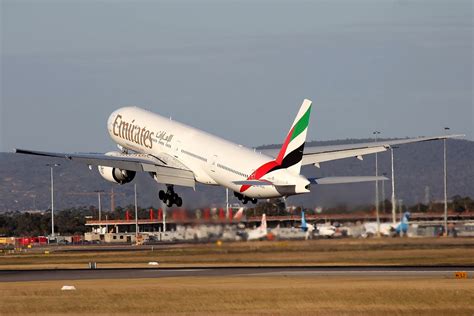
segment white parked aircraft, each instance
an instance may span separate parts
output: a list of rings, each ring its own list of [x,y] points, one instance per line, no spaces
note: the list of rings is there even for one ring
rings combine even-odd
[[[268,233],[267,227],[266,214],[263,214],[262,217],[260,226],[254,229],[247,232],[247,241],[256,240],[260,240],[266,238],[266,237]]]
[[[301,213],[301,225],[300,227],[305,234],[305,238],[306,240],[314,238],[313,237],[314,232],[317,232],[318,236],[323,237],[331,237],[335,234],[336,230],[337,229],[333,226],[329,224],[322,224],[316,225],[308,223],[305,218],[305,213],[303,210]]]
[[[319,224],[321,225],[317,225],[316,229],[317,229],[318,236],[322,237],[326,237],[329,238],[334,236],[336,232],[336,227],[332,225],[328,224]]]
[[[240,221],[243,215],[244,208],[242,206],[241,209],[240,207],[234,216],[233,215],[233,220],[236,221]]]
[[[148,172],[157,182],[166,184],[167,191],[159,191],[159,198],[169,206],[176,205],[181,207],[182,199],[174,192],[174,186],[185,186],[194,188],[196,183],[212,185],[220,185],[234,191],[234,195],[245,204],[249,201],[256,203],[259,198],[283,197],[310,192],[310,184],[330,184],[381,180],[385,177],[348,177],[308,178],[300,174],[301,166],[312,164],[318,167],[322,162],[351,157],[362,159],[363,155],[386,151],[391,145],[395,145],[453,137],[457,135],[396,140],[370,143],[315,147],[304,149],[309,122],[312,102],[306,99],[301,106],[280,150],[260,152],[241,146],[205,132],[177,122],[137,107],[124,107],[113,112],[108,119],[107,128],[112,139],[118,146],[120,150],[103,154],[81,153],[57,153],[17,149],[15,153],[64,158],[97,166],[103,178],[114,183],[124,184],[132,181],[137,172]]]
[[[364,238],[371,236],[376,236],[378,227],[380,227],[379,231],[381,236],[385,236],[388,237],[393,236],[396,234],[401,235],[406,234],[409,226],[409,221],[411,213],[407,211],[403,215],[401,220],[397,223],[381,223],[377,224],[377,222],[372,222],[364,223],[363,228],[363,232],[361,236]]]

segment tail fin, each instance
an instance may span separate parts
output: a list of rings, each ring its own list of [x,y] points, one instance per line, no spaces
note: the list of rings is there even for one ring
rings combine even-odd
[[[290,130],[276,159],[276,161],[281,167],[289,170],[296,174],[300,173],[304,148],[310,117],[312,101],[307,99],[305,99],[302,104]]]
[[[260,229],[263,230],[265,230],[266,232],[267,228],[266,214],[263,214],[262,217]]]
[[[244,209],[245,208],[241,207],[234,216],[233,219],[234,220],[240,221],[243,215],[243,211]]]
[[[305,218],[305,214],[303,210],[301,213],[301,226],[303,229],[307,227],[306,221]]]

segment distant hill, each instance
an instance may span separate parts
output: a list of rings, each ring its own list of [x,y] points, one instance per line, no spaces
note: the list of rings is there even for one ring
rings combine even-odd
[[[57,162],[62,164],[55,171],[55,208],[62,209],[77,206],[97,205],[97,195],[70,195],[71,192],[92,192],[96,190],[110,191],[113,185],[116,194],[116,206],[125,206],[133,203],[133,183],[121,186],[109,183],[101,178],[96,168],[89,170],[87,166],[63,160],[59,160],[6,153],[0,153],[0,212],[16,210],[35,209],[46,209],[50,207],[50,170],[46,163]],[[395,153],[395,165],[397,197],[410,204],[428,199],[439,200],[443,198],[443,142],[435,141],[401,146]],[[368,204],[374,201],[374,183],[357,184],[314,186],[310,194],[289,198],[288,203],[307,207]],[[465,140],[448,140],[448,195],[474,196],[474,142]],[[318,169],[312,166],[304,167],[303,174],[311,176],[373,175],[375,167],[374,154],[361,161],[354,158],[325,163]],[[193,208],[213,205],[221,206],[225,199],[225,188],[199,185],[196,189],[176,188],[182,194],[186,207]],[[163,187],[146,174],[142,174],[136,179],[139,196],[139,204],[144,207],[150,206],[161,207],[157,196],[158,190]],[[390,178],[390,152],[379,153],[379,174],[386,173]],[[315,141],[306,145],[310,146],[372,141],[365,139],[348,139],[332,141]],[[385,181],[385,194],[388,199],[391,193],[391,182]],[[110,208],[110,198],[103,196],[103,208]],[[267,145],[260,148],[280,147],[277,145]]]

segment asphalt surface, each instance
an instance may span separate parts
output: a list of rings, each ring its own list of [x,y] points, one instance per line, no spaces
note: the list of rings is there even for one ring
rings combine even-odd
[[[163,278],[164,277],[209,277],[232,276],[312,276],[327,277],[332,276],[365,277],[375,276],[384,277],[401,277],[432,276],[444,278],[455,278],[455,272],[467,272],[468,278],[472,279],[474,275],[474,266],[394,266],[390,267],[384,266],[340,266],[324,267],[318,266],[316,267],[254,267],[210,268],[206,267],[198,268],[159,268],[97,269],[93,270],[85,269],[32,270],[6,270],[0,271],[0,282],[42,281],[57,280],[111,279]]]

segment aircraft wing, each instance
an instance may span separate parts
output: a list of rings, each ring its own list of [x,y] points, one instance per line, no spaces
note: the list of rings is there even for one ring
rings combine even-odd
[[[68,160],[75,161],[89,165],[110,167],[133,171],[150,172],[155,173],[157,181],[163,183],[194,187],[195,183],[194,173],[174,158],[165,154],[159,157],[143,154],[129,154],[115,153],[111,154],[93,153],[60,153],[37,151],[20,149],[16,149],[15,153],[67,159]]]
[[[447,139],[450,138],[462,137],[466,135],[442,135],[444,136],[425,137],[411,138],[392,140],[365,143],[345,144],[341,145],[319,146],[305,147],[301,164],[306,165],[313,164],[319,167],[319,163],[324,162],[346,158],[355,157],[361,160],[364,155],[377,153],[385,151],[393,146],[413,143]],[[276,157],[278,150],[273,149],[271,150],[262,150],[263,153]]]

